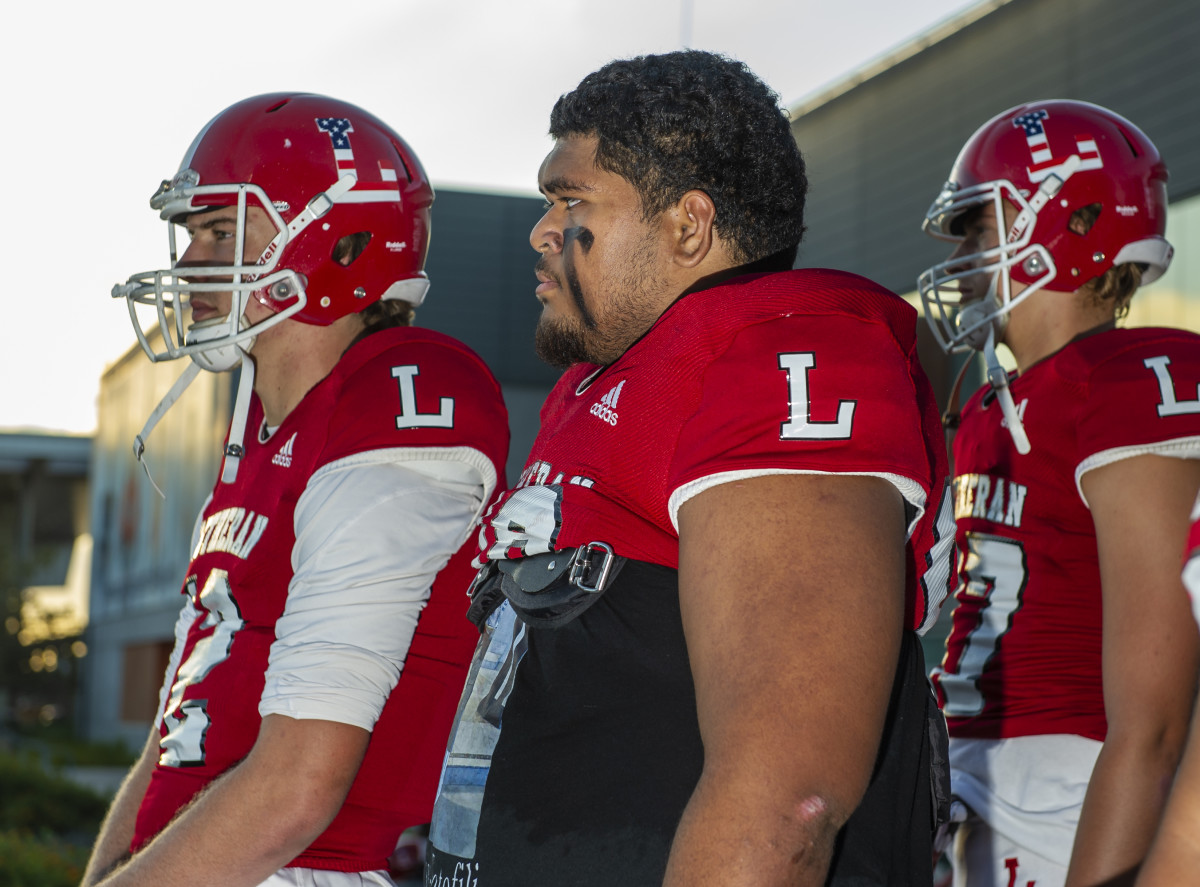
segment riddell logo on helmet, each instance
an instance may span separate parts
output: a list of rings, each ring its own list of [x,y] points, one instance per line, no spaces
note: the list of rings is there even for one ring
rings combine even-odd
[[[255,264],[264,265],[269,264],[279,247],[279,237],[269,243]]]
[[[616,408],[625,381],[623,380],[607,392],[601,400],[593,404],[590,410],[591,413],[612,426],[616,427],[618,419]]]
[[[1123,205],[1119,205],[1114,208],[1118,214],[1124,217],[1131,217],[1137,215],[1139,208],[1138,206]]]
[[[407,241],[387,241],[385,245],[388,250],[394,252],[400,252],[407,248]]]

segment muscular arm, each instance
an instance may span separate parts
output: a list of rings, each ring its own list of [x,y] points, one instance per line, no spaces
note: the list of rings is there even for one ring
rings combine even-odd
[[[102,824],[80,886],[89,887],[95,884],[119,862],[129,851],[134,831],[137,812],[145,793],[158,753],[159,731],[153,729],[138,760],[134,763],[119,789]]]
[[[182,887],[217,884],[252,887],[295,858],[324,830],[338,811],[360,765],[370,735],[368,731],[349,725],[317,720],[299,720],[271,714],[263,719],[257,743],[244,761],[219,779],[125,866],[101,882],[102,887],[129,887],[169,884]]]
[[[903,629],[905,536],[901,497],[889,483],[878,478],[816,475],[777,475],[719,485],[686,502],[680,510],[680,604],[695,687],[705,759],[702,775],[680,823],[670,855],[665,885],[696,887],[732,881],[748,885],[821,885],[825,880],[836,835],[864,794],[878,750]]]
[[[1179,573],[1193,498],[1200,483],[1200,462],[1144,454],[1095,469],[1083,475],[1081,486],[1091,509],[1097,535],[1103,599],[1103,683],[1108,732],[1087,790],[1067,880],[1069,886],[1131,883],[1154,835],[1182,749],[1195,692],[1200,642]]]

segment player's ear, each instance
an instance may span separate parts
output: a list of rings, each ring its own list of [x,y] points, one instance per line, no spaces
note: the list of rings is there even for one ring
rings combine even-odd
[[[708,255],[714,246],[714,235],[715,206],[709,194],[699,190],[690,190],[684,194],[668,213],[671,219],[675,262],[684,267],[692,268],[698,266]]]

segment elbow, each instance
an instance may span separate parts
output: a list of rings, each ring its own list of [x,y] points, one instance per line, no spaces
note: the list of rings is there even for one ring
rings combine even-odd
[[[301,850],[309,845],[328,827],[339,811],[347,795],[352,781],[341,778],[338,774],[327,771],[309,770],[308,772],[294,773],[287,800],[289,804],[288,829],[294,841],[303,841]]]
[[[1177,717],[1165,712],[1156,712],[1148,718],[1144,713],[1124,720],[1110,720],[1108,731],[1104,744],[1106,756],[1119,757],[1141,762],[1143,766],[1171,777],[1179,765],[1187,738],[1189,725],[1188,712],[1179,712]]]
[[[307,765],[302,761],[293,762],[293,766],[256,774],[248,772],[242,775],[252,779],[263,805],[260,838],[263,847],[274,847],[279,857],[291,859],[300,854],[324,832],[340,810],[352,783],[353,773],[346,779],[337,769],[324,769],[314,763]],[[239,770],[252,762],[248,759]]]
[[[841,813],[841,806],[830,802],[826,797],[820,794],[812,794],[802,799],[794,806],[792,818],[797,830],[797,860],[803,859],[805,854],[812,854],[820,858],[831,850],[838,833],[850,815]]]
[[[831,865],[837,837],[853,808],[847,808],[825,794],[815,793],[798,799],[779,819],[782,828],[772,836],[769,829],[764,834],[767,843],[760,850],[763,859],[777,858],[779,871],[787,874],[786,881],[791,882],[818,875],[823,878]]]
[[[309,792],[298,793],[295,799],[296,804],[293,831],[297,839],[304,838],[304,847],[311,843],[328,827],[340,809],[347,793],[343,790],[338,790],[325,786],[313,786]]]
[[[280,803],[267,817],[267,821],[263,823],[260,838],[264,847],[274,847],[273,855],[282,858],[293,859],[305,851],[327,829],[339,810],[345,794],[326,791],[314,786],[307,790],[299,783],[293,791],[279,797]],[[307,780],[296,781],[307,784]]]

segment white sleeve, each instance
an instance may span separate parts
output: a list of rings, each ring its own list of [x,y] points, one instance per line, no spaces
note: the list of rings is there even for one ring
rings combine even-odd
[[[407,651],[436,575],[467,538],[496,481],[473,459],[404,458],[404,451],[380,451],[358,455],[324,466],[314,474],[297,504],[295,514],[296,540],[292,557],[293,575],[284,612],[277,622],[259,714],[280,714],[299,719],[324,719],[372,729],[400,675]]]

